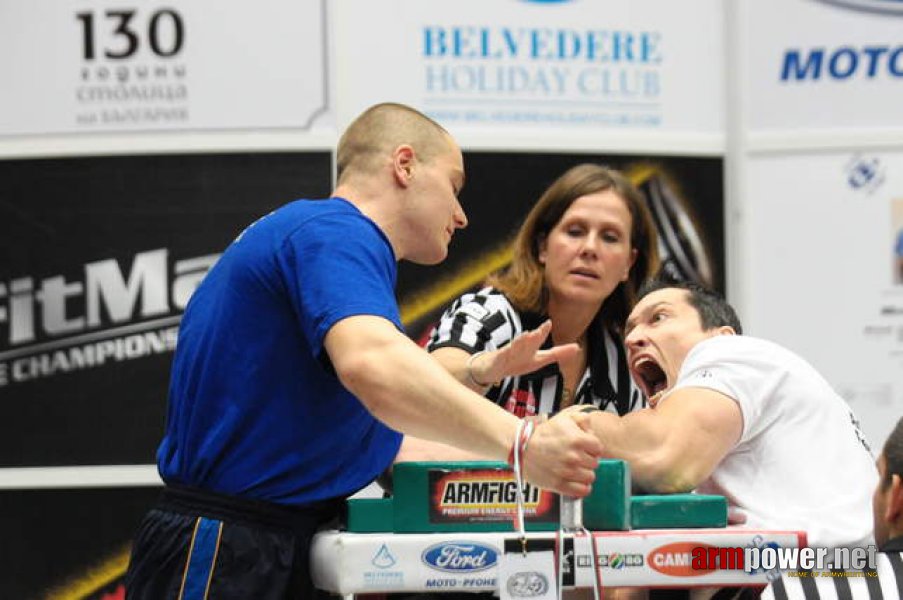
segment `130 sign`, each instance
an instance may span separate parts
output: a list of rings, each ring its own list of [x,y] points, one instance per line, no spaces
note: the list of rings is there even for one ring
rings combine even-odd
[[[181,16],[173,9],[161,9],[152,13],[146,23],[147,43],[154,54],[162,58],[174,57],[182,48],[185,40],[184,25]],[[136,14],[136,10],[108,10],[104,12],[105,21],[110,26],[103,40],[103,55],[109,59],[126,59],[135,54],[141,45],[141,38],[133,23]],[[93,11],[76,13],[76,17],[82,24],[84,60],[95,60],[95,15]]]

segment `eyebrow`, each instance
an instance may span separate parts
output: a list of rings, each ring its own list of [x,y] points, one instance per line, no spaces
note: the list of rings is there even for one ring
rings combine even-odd
[[[659,307],[663,305],[667,305],[670,303],[663,300],[656,303],[640,311],[639,315],[637,315],[638,318],[645,315],[655,311]],[[628,318],[625,324],[624,336],[626,337],[632,330],[636,325],[637,319]]]
[[[466,173],[462,170],[456,172],[458,175],[458,194],[462,191],[466,182]]]
[[[600,229],[610,230],[615,230],[621,234],[629,234],[631,227],[620,221],[616,218],[604,218],[598,223],[593,222],[594,225],[598,225]],[[556,225],[563,224],[587,224],[593,221],[593,215],[586,213],[579,213],[563,214]]]

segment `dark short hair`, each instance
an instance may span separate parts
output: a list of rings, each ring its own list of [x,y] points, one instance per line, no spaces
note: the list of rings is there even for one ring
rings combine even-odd
[[[883,450],[883,454],[885,457],[885,476],[880,484],[882,489],[886,489],[890,484],[893,475],[896,474],[903,477],[903,417],[898,422],[886,441]]]
[[[707,331],[717,327],[726,326],[732,327],[737,335],[742,334],[742,325],[734,309],[724,298],[721,294],[694,281],[680,281],[664,277],[660,277],[649,281],[643,285],[638,293],[638,301],[647,295],[658,290],[674,288],[684,290],[687,294],[689,304],[698,312],[703,330]]]

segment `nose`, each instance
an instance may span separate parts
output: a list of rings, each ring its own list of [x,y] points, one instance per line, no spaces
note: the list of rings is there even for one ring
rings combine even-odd
[[[468,220],[466,215],[459,201],[456,201],[456,207],[454,213],[454,218],[455,228],[460,229],[466,228],[468,224]]]
[[[628,334],[625,338],[624,342],[629,352],[634,352],[644,347],[647,343],[647,339],[641,325],[636,325]]]
[[[597,257],[600,238],[596,233],[590,232],[584,237],[580,255]]]

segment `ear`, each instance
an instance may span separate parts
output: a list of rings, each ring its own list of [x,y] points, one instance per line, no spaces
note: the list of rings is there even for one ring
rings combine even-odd
[[[887,502],[885,512],[885,520],[890,523],[895,522],[903,512],[903,482],[899,474],[893,474],[890,487],[887,493]]]
[[[404,144],[397,147],[392,153],[393,163],[393,174],[396,181],[401,187],[405,188],[409,186],[414,173],[414,165],[416,158],[413,148],[410,145]]]
[[[717,335],[736,335],[736,332],[733,327],[726,325],[716,328]]]
[[[547,254],[547,238],[544,236],[539,240],[538,247],[537,259],[540,264],[545,265]]]

